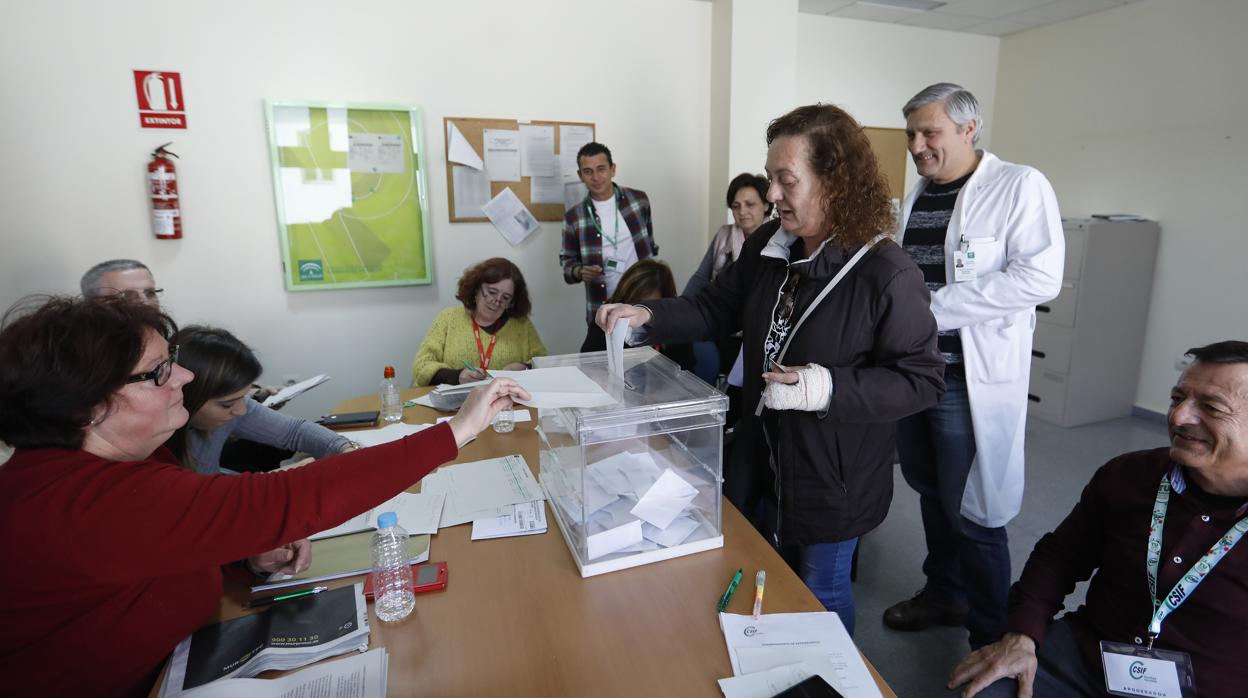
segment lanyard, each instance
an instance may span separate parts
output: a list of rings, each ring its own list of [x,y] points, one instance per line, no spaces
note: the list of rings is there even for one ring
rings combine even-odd
[[[1159,602],[1157,598],[1157,582],[1162,546],[1162,534],[1171,492],[1170,477],[1168,473],[1162,477],[1156,498],[1149,530],[1149,539],[1146,557],[1148,583],[1154,612],[1148,627],[1148,649],[1152,648],[1153,642],[1160,633],[1162,624],[1166,617],[1183,603],[1221,560],[1240,540],[1248,530],[1248,517],[1242,518],[1205,553],[1187,573],[1182,576],[1166,597]]]
[[[613,248],[618,249],[619,243],[619,222],[621,215],[619,212],[619,198],[615,199],[614,232],[614,237],[607,237],[602,227],[599,222],[595,208],[592,203],[587,204],[591,207],[590,214],[590,219],[602,238],[608,240]]]
[[[488,370],[490,362],[497,338],[497,334],[492,335],[489,345],[488,350],[483,347],[479,326],[474,317],[472,320],[476,341],[478,348],[480,363],[482,371]]]

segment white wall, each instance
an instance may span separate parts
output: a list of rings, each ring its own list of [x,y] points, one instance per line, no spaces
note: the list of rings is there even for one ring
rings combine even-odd
[[[560,225],[552,223],[514,250],[487,224],[448,224],[442,117],[468,116],[596,121],[599,139],[614,150],[620,183],[649,191],[659,245],[682,283],[704,253],[707,192],[711,4],[698,1],[634,0],[625,8],[608,0],[412,2],[385,0],[358,7],[323,0],[201,3],[73,2],[10,4],[0,30],[0,149],[6,161],[0,193],[0,305],[5,307],[26,293],[75,291],[80,274],[97,260],[130,256],[149,263],[166,292],[166,305],[181,323],[206,322],[229,327],[259,351],[270,383],[290,374],[332,373],[334,380],[288,407],[297,414],[320,414],[342,398],[374,390],[384,364],[394,364],[405,384],[417,346],[434,314],[454,301],[454,283],[464,267],[491,255],[509,255],[525,272],[535,303],[535,323],[552,352],[576,351],[584,336],[583,288],[563,284],[557,265]],[[287,294],[283,288],[263,108],[264,98],[409,103],[423,108],[433,226],[434,286]],[[170,139],[177,154],[186,239],[158,242],[150,236],[142,176],[150,149]],[[186,132],[138,129],[131,69],[181,70],[190,127]]]
[[[980,146],[992,144],[999,38],[993,37],[832,17],[800,14],[796,97],[799,104],[822,102],[835,104],[847,110],[866,127],[905,128],[900,109],[915,93],[930,84],[945,81],[958,83],[976,95],[984,112],[985,126]],[[907,160],[907,190],[917,177],[913,164]]]
[[[1248,46],[1241,37],[1248,24],[1248,4],[1238,0],[1196,0],[1181,3],[1149,0],[1005,38],[1001,47],[994,144],[1001,156],[1038,167],[1053,182],[1064,217],[1081,217],[1096,213],[1135,213],[1160,221],[1162,232],[1136,404],[1159,413],[1167,409],[1169,391],[1178,375],[1174,363],[1187,348],[1222,339],[1246,339],[1248,312],[1244,289],[1244,263],[1248,256],[1248,239],[1243,222],[1248,141],[1243,130],[1248,109]]]

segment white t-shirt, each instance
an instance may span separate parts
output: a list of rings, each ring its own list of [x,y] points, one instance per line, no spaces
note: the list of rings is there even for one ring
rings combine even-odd
[[[624,219],[617,209],[616,198],[613,196],[605,201],[592,200],[597,213],[601,228],[603,265],[607,294],[608,298],[613,294],[623,273],[637,261],[637,255],[630,231]]]

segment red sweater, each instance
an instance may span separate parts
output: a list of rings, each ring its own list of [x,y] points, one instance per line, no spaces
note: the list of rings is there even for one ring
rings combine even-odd
[[[440,425],[393,443],[326,458],[298,469],[261,474],[204,476],[180,467],[165,448],[141,462],[112,462],[84,452],[58,449],[19,450],[0,470],[0,615],[0,695],[147,695],[162,664],[178,642],[210,620],[218,608],[222,589],[221,566],[277,547],[338,524],[390,498],[458,454],[449,425]]]

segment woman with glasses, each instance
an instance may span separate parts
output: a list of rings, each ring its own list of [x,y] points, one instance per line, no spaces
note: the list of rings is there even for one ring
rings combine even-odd
[[[196,377],[175,362],[173,321],[154,307],[122,298],[56,298],[11,309],[0,332],[0,439],[17,448],[0,472],[0,568],[0,614],[8,630],[0,634],[0,670],[6,695],[147,695],[164,661],[181,640],[216,616],[223,588],[223,569],[245,559],[259,572],[295,572],[308,567],[308,550],[292,550],[284,545],[343,522],[405,490],[441,464],[453,459],[512,399],[530,397],[513,381],[501,378],[473,391],[452,420],[391,443],[331,456],[296,469],[238,476],[202,476],[184,468],[162,444],[188,421],[182,389]]]
[[[546,350],[529,316],[532,308],[523,275],[515,264],[504,258],[491,258],[467,269],[459,280],[456,297],[463,305],[444,309],[434,320],[421,344],[412,366],[412,386],[464,383],[483,379],[487,369],[521,370],[529,367],[533,357],[546,355]]]
[[[203,474],[223,473],[220,463],[223,448],[230,439],[241,439],[290,452],[305,452],[316,458],[347,451],[357,446],[348,438],[310,421],[285,415],[265,407],[250,396],[255,382],[262,372],[262,366],[251,349],[226,330],[192,325],[181,329],[172,340],[177,363],[192,372],[196,377],[183,388],[183,406],[190,415],[187,424],[176,431],[166,444],[184,466]]]
[[[852,556],[859,536],[877,526],[888,512],[892,491],[896,421],[934,404],[943,391],[943,360],[936,346],[937,329],[921,271],[885,233],[894,229],[889,192],[861,126],[847,113],[829,104],[801,107],[773,121],[767,129],[767,197],[780,215],[745,239],[738,259],[695,296],[600,308],[597,324],[610,328],[618,318],[628,318],[638,341],[678,342],[707,339],[743,330],[743,409],[735,430],[736,440],[724,476],[725,495],[757,525],[828,610],[835,611],[852,634],[854,599],[849,582]]]

